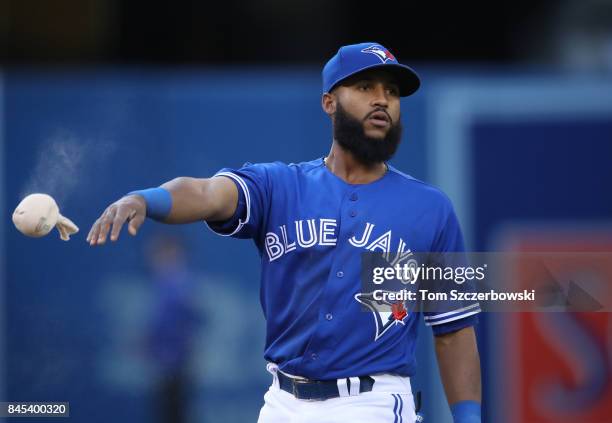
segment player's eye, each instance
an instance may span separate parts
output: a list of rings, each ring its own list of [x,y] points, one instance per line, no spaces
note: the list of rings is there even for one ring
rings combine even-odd
[[[360,91],[364,91],[368,90],[371,86],[372,85],[368,82],[361,82],[358,84],[358,88]]]
[[[399,89],[396,87],[388,87],[387,89],[387,93],[390,95],[395,96],[399,96]]]

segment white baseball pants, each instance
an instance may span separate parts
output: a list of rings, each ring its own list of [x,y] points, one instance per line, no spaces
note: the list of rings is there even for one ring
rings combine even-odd
[[[345,385],[338,388],[342,396],[322,401],[312,401],[296,399],[293,395],[280,389],[277,376],[278,368],[273,364],[268,364],[268,370],[273,376],[273,381],[264,397],[265,402],[260,412],[258,423],[381,423],[414,423],[416,419],[414,404],[409,378],[385,374],[381,375],[371,375],[375,381],[372,391],[363,393],[353,392],[348,392]],[[345,380],[340,379],[339,383]]]

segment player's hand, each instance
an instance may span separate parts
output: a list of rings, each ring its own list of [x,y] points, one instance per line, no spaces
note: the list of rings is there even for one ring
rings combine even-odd
[[[112,242],[117,240],[124,223],[129,222],[128,226],[128,230],[131,235],[135,236],[139,228],[146,218],[146,202],[140,195],[129,195],[123,197],[109,206],[96,221],[92,226],[86,239],[92,247],[93,246],[105,243],[110,230],[110,238]]]

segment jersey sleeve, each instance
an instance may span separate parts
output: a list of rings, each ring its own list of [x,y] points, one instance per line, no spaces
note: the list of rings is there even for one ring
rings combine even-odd
[[[432,252],[436,258],[440,261],[437,265],[443,266],[458,266],[467,264],[467,257],[463,254],[456,254],[465,252],[464,242],[462,232],[456,215],[449,201],[449,209],[445,223],[442,226],[432,246]],[[478,302],[458,302],[456,301],[447,307],[441,307],[439,311],[424,312],[424,321],[427,326],[431,326],[435,335],[440,335],[458,330],[467,327],[475,325],[478,321],[477,314],[481,311]],[[473,290],[474,286],[469,283],[464,283],[459,286],[460,290],[469,291]]]
[[[238,201],[236,210],[233,216],[226,221],[206,222],[207,226],[218,235],[240,238],[257,238],[261,232],[263,219],[266,214],[269,202],[269,179],[265,165],[247,163],[239,169],[223,168],[212,177],[225,177],[233,181],[238,191]]]

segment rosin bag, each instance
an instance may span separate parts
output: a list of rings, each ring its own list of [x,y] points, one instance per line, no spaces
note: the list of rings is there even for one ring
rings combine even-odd
[[[68,241],[71,235],[77,233],[79,229],[71,220],[61,215],[57,204],[53,198],[46,194],[36,193],[27,196],[19,203],[12,216],[13,222],[18,230],[25,235],[31,237],[42,237],[46,235],[56,226],[62,240]]]

